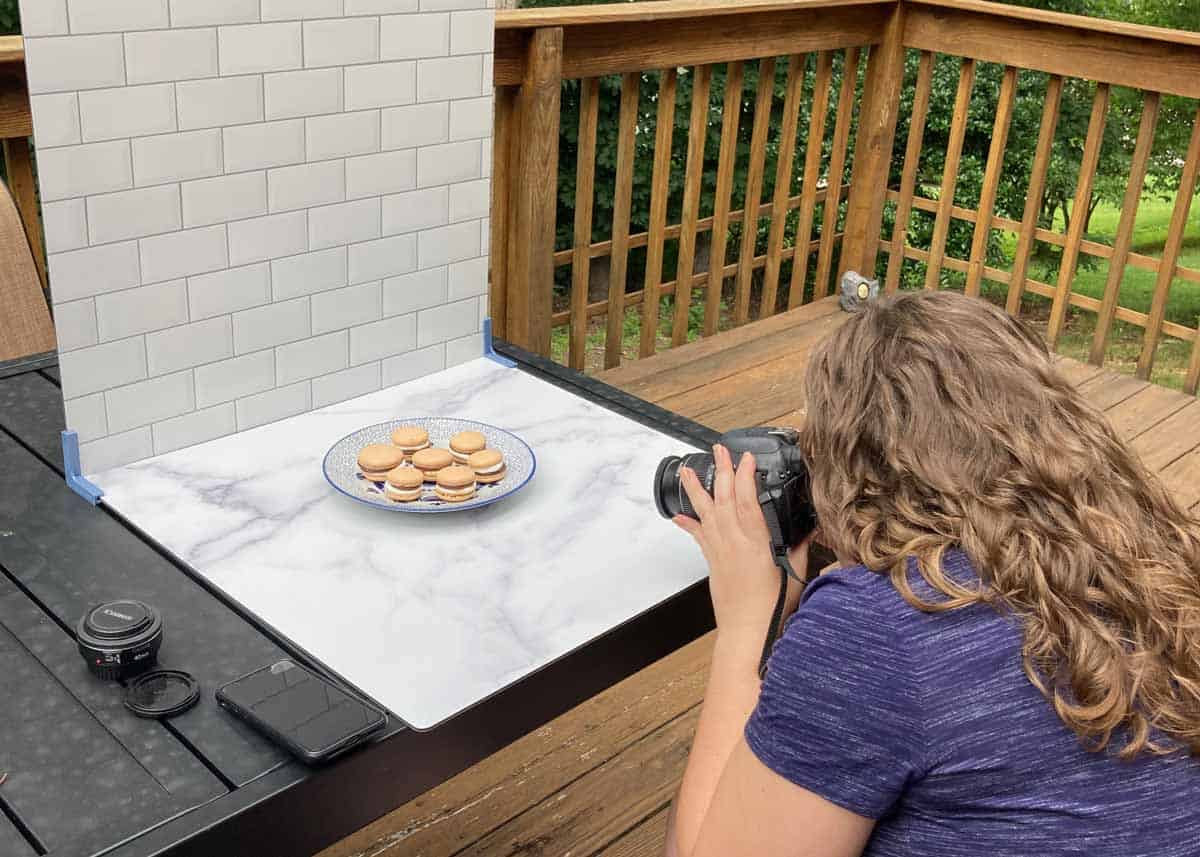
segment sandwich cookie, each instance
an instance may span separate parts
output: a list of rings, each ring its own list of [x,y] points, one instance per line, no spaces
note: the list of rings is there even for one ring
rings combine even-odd
[[[371,444],[361,449],[357,461],[359,470],[364,477],[374,482],[384,482],[389,472],[404,462],[404,453],[398,448],[389,444]]]
[[[485,449],[487,444],[485,436],[481,433],[476,431],[464,431],[456,434],[449,439],[449,450],[458,464],[466,464],[470,455]]]
[[[425,429],[415,426],[400,426],[392,432],[391,437],[392,444],[400,449],[408,460],[411,460],[412,455],[419,450],[426,448],[430,445],[428,433]]]
[[[423,472],[414,467],[401,466],[394,469],[388,473],[384,492],[388,499],[398,502],[411,502],[420,499],[424,480]]]
[[[441,470],[437,477],[435,492],[438,497],[447,502],[454,503],[463,502],[475,496],[476,490],[476,477],[474,472],[471,468],[460,465],[452,465]]]
[[[454,464],[454,460],[450,452],[444,449],[433,447],[428,447],[414,453],[412,459],[412,465],[422,473],[424,481],[429,482],[436,481],[441,470]]]
[[[493,484],[502,481],[506,475],[507,469],[502,453],[494,449],[485,449],[468,456],[468,466],[475,472],[477,482],[484,484]]]

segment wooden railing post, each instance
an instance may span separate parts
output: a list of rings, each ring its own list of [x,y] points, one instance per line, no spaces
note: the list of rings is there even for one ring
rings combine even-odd
[[[510,250],[515,222],[515,202],[513,188],[517,168],[515,139],[519,131],[516,105],[516,86],[497,86],[495,90],[492,180],[490,214],[489,261],[489,311],[494,335],[506,339],[510,338],[507,326],[507,307],[509,284]]]
[[[514,101],[515,126],[510,163],[516,164],[516,170],[509,180],[512,219],[506,276],[504,336],[511,342],[543,356],[550,354],[557,192],[558,149],[561,93],[563,29],[559,26],[535,29],[528,40],[523,77]]]
[[[839,269],[839,282],[842,273],[852,269],[870,278],[874,275],[900,101],[905,63],[904,31],[907,8],[905,2],[897,2],[892,10],[881,42],[871,48],[862,99]]]

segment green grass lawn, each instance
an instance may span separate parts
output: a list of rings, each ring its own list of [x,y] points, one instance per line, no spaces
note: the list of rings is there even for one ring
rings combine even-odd
[[[1159,258],[1165,243],[1174,202],[1147,195],[1141,201],[1135,223],[1132,246],[1134,252]],[[1176,388],[1182,386],[1191,351],[1191,343],[1164,336],[1157,351],[1153,381]],[[1117,321],[1109,338],[1106,365],[1118,371],[1133,372],[1141,349],[1143,331],[1139,326]],[[1086,359],[1090,351],[1096,320],[1094,312],[1075,309],[1071,312],[1059,344],[1059,352],[1077,359]],[[1167,304],[1166,319],[1188,327],[1196,327],[1200,319],[1200,284],[1175,278]],[[1142,312],[1149,311],[1157,274],[1127,265],[1120,286],[1119,305]],[[1102,300],[1110,266],[1108,261],[1082,254],[1073,283],[1074,291]],[[1087,239],[1112,245],[1119,224],[1120,209],[1103,202],[1095,211],[1089,224]],[[1200,206],[1193,203],[1178,264],[1200,271]],[[1057,280],[1058,250],[1040,242],[1029,270],[1032,278],[1053,284]],[[1049,301],[1032,297],[1027,303],[1033,321],[1044,325],[1049,309]],[[1010,257],[1016,240],[1012,233],[1002,233],[1000,243]],[[1060,215],[1053,226],[1056,232],[1066,231]]]

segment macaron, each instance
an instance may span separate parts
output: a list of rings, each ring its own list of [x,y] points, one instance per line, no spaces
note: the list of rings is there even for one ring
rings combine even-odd
[[[358,467],[363,476],[374,482],[384,482],[389,472],[404,462],[404,453],[398,448],[390,444],[371,444],[361,449],[357,461]]]
[[[453,465],[444,468],[438,474],[435,489],[436,495],[444,501],[454,503],[463,502],[472,498],[476,492],[476,474],[471,468],[460,465]]]
[[[412,465],[422,473],[425,482],[435,482],[441,470],[454,464],[454,460],[450,452],[445,449],[434,447],[428,447],[414,453],[412,457]]]
[[[466,464],[470,455],[486,448],[487,443],[486,438],[482,433],[475,431],[464,431],[456,434],[449,439],[449,450],[458,464]]]
[[[412,454],[430,445],[428,433],[425,429],[415,426],[401,426],[392,431],[391,438],[392,444],[401,449],[407,458],[411,459]]]
[[[484,484],[493,484],[502,481],[506,475],[507,469],[502,453],[497,450],[488,448],[474,453],[468,457],[468,466],[475,472],[477,482]]]
[[[418,500],[421,496],[424,477],[421,471],[414,467],[401,466],[394,469],[388,473],[384,493],[389,499],[398,502],[409,502]]]

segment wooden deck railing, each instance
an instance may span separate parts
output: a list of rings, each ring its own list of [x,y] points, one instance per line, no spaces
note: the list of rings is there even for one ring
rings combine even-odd
[[[46,263],[31,149],[29,139],[33,131],[30,104],[25,72],[23,39],[19,36],[0,36],[0,142],[2,146],[7,183],[21,217],[43,288],[47,286]]]
[[[1180,185],[1161,258],[1132,252],[1132,238],[1163,95],[1200,99],[1200,35],[965,0],[730,0],[723,2],[668,1],[497,13],[491,311],[499,333],[546,355],[554,328],[568,327],[567,363],[583,369],[589,320],[605,315],[603,366],[619,363],[629,307],[639,310],[638,356],[649,356],[659,347],[660,303],[673,313],[667,343],[678,346],[687,336],[691,303],[703,308],[702,335],[828,294],[841,271],[879,272],[889,291],[899,288],[905,259],[925,265],[924,287],[939,287],[945,271],[960,273],[965,291],[978,294],[985,280],[1003,287],[1009,312],[1018,313],[1025,293],[1049,298],[1048,339],[1059,341],[1070,306],[1097,314],[1089,357],[1102,364],[1115,319],[1144,329],[1136,374],[1149,377],[1163,335],[1191,344],[1184,388],[1194,394],[1200,380],[1200,337],[1195,324],[1166,319],[1173,280],[1200,282],[1200,272],[1178,264],[1200,164],[1200,112],[1180,172]],[[1065,80],[1087,80],[1095,93],[1072,210],[1083,211],[1092,194],[1112,86],[1140,89],[1144,106],[1113,246],[1086,239],[1082,216],[1060,233],[1038,222]],[[1019,81],[1031,71],[1049,75],[1036,154],[1026,176],[1026,204],[1020,221],[995,214],[1004,156]],[[958,174],[976,72],[982,62],[1004,66],[989,152],[976,208],[956,205]],[[622,76],[611,236],[595,242],[592,221],[600,77]],[[958,83],[940,187],[934,193],[917,182],[935,60],[940,54],[960,58]],[[631,189],[639,87],[653,80],[657,109],[648,230],[629,234]],[[574,238],[570,247],[555,248],[560,136],[576,139]],[[692,75],[686,158],[676,165],[671,156],[676,90],[680,74]],[[1148,312],[1121,305],[1121,285],[1126,266],[1155,272],[1156,280]],[[1073,289],[1081,255],[1108,262],[1107,282],[1100,300]],[[1039,282],[1028,275],[1037,241],[1062,249],[1056,282]],[[989,266],[986,252],[994,229],[1017,236],[1011,271]],[[588,301],[590,260],[607,255],[611,264],[607,299]],[[559,127],[563,83],[579,80],[579,128]],[[947,255],[947,239],[955,220],[972,224],[968,258]],[[906,58],[919,53],[911,114],[899,117]],[[645,275],[638,291],[625,290],[630,249],[646,246]],[[932,235],[924,247],[910,244],[912,211],[933,214]],[[735,159],[747,159],[743,209],[729,210]],[[712,213],[698,210],[706,161],[716,163]],[[684,174],[678,221],[666,223],[672,170]],[[748,152],[737,148],[742,98],[754,103]],[[765,153],[770,147],[778,169],[771,199],[762,199]],[[707,271],[694,270],[698,234],[712,240]],[[664,245],[679,242],[674,279],[664,282]],[[897,121],[909,124],[906,151],[892,154]],[[782,99],[770,87],[777,63],[788,64]],[[804,152],[795,151],[801,104],[807,92]],[[743,75],[752,62],[759,75],[756,93],[742,93]],[[721,127],[719,152],[704,152],[708,126]],[[714,68],[724,69],[725,91],[715,100],[710,91]],[[554,303],[556,268],[570,266],[569,283],[560,277],[560,305]],[[778,134],[771,132],[771,110],[782,100]],[[741,227],[733,242],[730,227],[750,220],[757,228]],[[729,309],[719,320],[724,284]],[[882,235],[885,206],[893,226]]]

